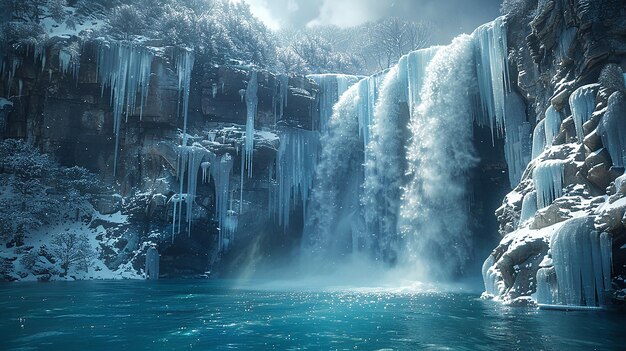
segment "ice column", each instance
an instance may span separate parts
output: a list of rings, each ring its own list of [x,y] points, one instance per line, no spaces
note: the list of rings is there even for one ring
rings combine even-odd
[[[624,167],[625,163],[624,159],[626,156],[626,123],[624,123],[624,116],[626,116],[626,98],[622,92],[618,91],[609,96],[608,107],[598,127],[598,131],[601,136],[603,144],[607,149],[611,157],[614,166],[620,167]]]
[[[275,207],[272,212],[278,215],[278,223],[285,228],[289,226],[291,210],[299,203],[303,205],[303,217],[306,218],[306,209],[310,192],[312,188],[319,151],[319,136],[317,131],[310,131],[297,128],[283,128],[280,133],[280,144],[278,152],[275,171],[277,186],[270,191],[277,193],[269,195],[276,199]]]
[[[575,126],[578,141],[581,143],[584,139],[583,124],[591,118],[596,106],[596,97],[599,86],[598,84],[592,84],[583,86],[577,89],[570,95],[569,102],[570,108],[572,112],[572,116]]]
[[[253,160],[254,142],[255,126],[254,126],[257,113],[258,103],[258,73],[255,71],[251,71],[247,87],[245,93],[245,99],[247,110],[245,141],[245,150],[244,157],[246,161],[246,167],[248,171],[248,177],[252,177],[252,168]]]
[[[129,114],[134,114],[137,106],[137,93],[140,92],[140,117],[147,97],[153,54],[147,48],[129,43],[123,42],[115,42],[108,44],[102,44],[98,47],[97,68],[97,76],[102,88],[102,96],[108,86],[110,93],[110,102],[113,107],[113,116],[115,140],[114,163],[114,177],[116,172],[122,116],[125,112],[127,119]]]
[[[512,91],[506,98],[506,109],[507,117],[505,121],[505,126],[506,130],[505,137],[505,158],[507,162],[509,173],[509,179],[512,189],[518,184],[526,167],[531,159],[531,129],[530,125],[526,120],[525,104],[520,95]]]
[[[231,155],[227,153],[216,159],[211,168],[211,174],[214,180],[215,185],[216,203],[216,213],[220,230],[219,239],[219,244],[220,250],[226,249],[229,243],[223,239],[230,239],[226,236],[227,232],[226,223],[228,212],[230,195],[229,183],[230,185],[230,177],[233,166],[233,159]]]
[[[552,105],[548,107],[545,113],[544,124],[546,145],[550,147],[553,143],[556,137],[559,133],[562,120],[561,119],[561,115]]]
[[[529,192],[523,197],[522,206],[520,217],[518,225],[519,228],[523,227],[526,221],[527,221],[535,215],[537,211],[537,192],[533,190],[533,191]]]
[[[556,199],[562,196],[563,186],[564,168],[567,161],[561,160],[547,160],[537,164],[533,172],[533,182],[534,182],[537,194],[537,208],[541,209],[551,204]]]
[[[568,220],[552,237],[550,243],[551,254],[556,275],[557,289],[555,303],[565,305],[600,306],[604,305],[607,292],[611,287],[611,252],[612,240],[610,235],[606,233],[600,233],[594,229],[594,217],[583,217]]]
[[[533,132],[532,145],[532,159],[536,159],[544,150],[546,146],[545,118],[538,122]]]
[[[476,39],[475,50],[476,69],[478,80],[479,96],[483,113],[475,114],[478,118],[477,123],[480,125],[489,125],[492,129],[492,134],[502,135],[505,127],[505,117],[506,113],[505,108],[506,94],[510,92],[508,64],[507,60],[508,56],[507,37],[506,25],[504,17],[500,17],[495,20],[476,29],[472,35]]]

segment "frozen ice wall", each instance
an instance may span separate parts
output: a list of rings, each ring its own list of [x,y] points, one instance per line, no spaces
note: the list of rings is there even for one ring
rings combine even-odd
[[[552,266],[544,267],[539,270],[537,277],[538,285],[535,297],[538,303],[580,306],[603,306],[606,302],[607,292],[611,287],[611,245],[612,239],[608,233],[600,233],[594,229],[594,217],[582,217],[568,220],[561,228],[554,233],[550,241],[550,247]]]

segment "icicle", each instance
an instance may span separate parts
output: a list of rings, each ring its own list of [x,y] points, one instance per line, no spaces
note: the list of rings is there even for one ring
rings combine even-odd
[[[556,293],[553,286],[545,286],[544,279],[539,280],[541,292],[541,300],[547,300],[552,296],[552,303],[556,304],[578,306],[602,306],[606,304],[607,291],[611,289],[611,250],[612,240],[610,235],[606,233],[600,233],[595,230],[593,217],[583,217],[567,220],[552,237],[550,241],[550,248],[556,279]],[[545,293],[547,289],[551,290],[550,294]]]
[[[427,66],[436,54],[441,48],[440,46],[435,46],[430,48],[418,50],[410,53],[407,55],[408,95],[408,102],[411,116],[413,116],[415,112],[415,108],[420,104],[420,93],[423,87]]]
[[[559,37],[558,50],[558,54],[561,62],[570,57],[569,53],[571,49],[572,44],[576,38],[577,30],[575,27],[571,27],[564,30]]]
[[[318,107],[318,129],[321,133],[325,133],[327,131],[329,121],[333,113],[333,107],[338,101],[341,95],[352,85],[359,79],[353,76],[330,74],[319,74],[317,75],[309,75],[307,78],[314,80],[320,88],[318,99],[319,106]]]
[[[545,113],[545,120],[544,124],[545,130],[545,136],[546,144],[548,147],[552,145],[556,137],[559,133],[562,120],[561,115],[553,106],[549,106]]]
[[[310,131],[297,128],[283,128],[280,132],[280,143],[276,163],[276,168],[277,194],[270,194],[270,198],[276,198],[277,202],[271,212],[278,213],[278,223],[286,229],[289,225],[290,221],[290,212],[297,204],[302,204],[303,212],[303,218],[306,218],[306,209],[313,184],[319,149],[319,134],[315,131]]]
[[[626,163],[624,159],[626,158],[626,123],[624,123],[624,116],[626,116],[626,96],[621,92],[617,91],[610,96],[608,102],[608,107],[598,127],[598,132],[601,136],[603,145],[607,148],[614,166],[619,167],[624,167]]]
[[[514,92],[506,96],[506,111],[507,117],[505,121],[505,157],[508,167],[511,188],[514,188],[519,182],[525,169],[531,159],[531,152],[530,125],[526,120],[526,112],[525,104],[521,96]]]
[[[209,170],[211,165],[211,162],[203,162],[201,163],[202,173],[202,182],[204,183],[208,183],[210,180],[210,174]]]
[[[245,98],[247,109],[246,129],[245,140],[245,153],[246,167],[248,171],[248,177],[252,177],[253,152],[254,150],[254,137],[255,129],[254,127],[258,104],[258,75],[256,71],[250,72],[250,77],[245,94]]]
[[[176,64],[178,75],[178,89],[179,93],[182,97],[183,133],[183,140],[182,144],[186,146],[187,134],[188,112],[190,91],[191,77],[192,72],[195,60],[194,52],[185,49],[181,49],[176,58]],[[149,81],[149,71],[147,77],[143,77],[144,81]],[[144,95],[142,90],[142,100]],[[147,99],[147,94],[145,94],[145,95]]]
[[[537,164],[533,172],[533,182],[534,182],[537,194],[537,208],[541,209],[551,204],[556,199],[562,196],[564,171],[564,168],[567,161],[563,160],[546,160]]]
[[[233,165],[233,159],[231,155],[227,153],[220,157],[219,160],[216,160],[211,168],[211,174],[214,180],[215,185],[216,203],[216,215],[218,219],[218,224],[220,229],[219,238],[219,244],[220,250],[224,250],[227,243],[224,240],[227,233],[226,224],[226,217],[228,214],[229,200],[230,188],[229,190],[230,178]]]
[[[537,210],[537,192],[533,190],[525,195],[522,202],[522,207],[519,221],[518,226],[519,228],[523,227],[526,222],[536,214]]]
[[[546,147],[546,141],[545,134],[546,136],[545,127],[545,119],[538,122],[533,132],[532,145],[532,159],[536,159],[544,150]]]
[[[478,81],[479,95],[483,113],[475,113],[474,115],[478,117],[477,123],[482,126],[489,125],[492,129],[492,135],[500,135],[504,132],[506,111],[505,110],[505,96],[510,90],[509,84],[507,34],[506,29],[505,17],[500,17],[495,20],[476,29],[472,35],[475,39],[475,56]]]
[[[597,83],[580,87],[573,92],[569,99],[570,108],[572,112],[572,116],[575,126],[578,141],[581,144],[584,138],[583,124],[590,119],[595,109],[596,103],[596,97],[599,86]]]
[[[97,68],[97,73],[101,86],[102,96],[107,86],[110,91],[110,102],[113,107],[113,125],[115,137],[114,166],[114,177],[116,172],[120,135],[120,131],[122,116],[125,112],[127,116],[134,113],[137,103],[137,93],[141,92],[140,106],[144,106],[147,93],[153,55],[147,48],[123,42],[115,42],[108,45],[102,44],[98,47]]]
[[[217,83],[213,83],[212,86],[212,97],[214,100],[217,96],[218,92],[218,88]]]
[[[496,262],[494,256],[490,255],[485,261],[482,266],[482,273],[485,291],[488,295],[496,297],[500,296],[503,292],[501,280],[498,273],[494,268]]]

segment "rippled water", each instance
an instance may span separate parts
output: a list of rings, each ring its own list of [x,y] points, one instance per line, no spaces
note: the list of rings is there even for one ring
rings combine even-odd
[[[87,281],[62,283],[13,283],[0,285],[0,350],[178,350],[183,349],[214,350],[297,350],[379,350],[383,349],[406,350],[611,350],[625,344],[624,315],[606,312],[565,312],[507,308],[493,302],[480,300],[477,295],[458,293],[418,293],[369,290],[317,291],[283,291],[236,287],[226,281],[121,281],[117,282]]]

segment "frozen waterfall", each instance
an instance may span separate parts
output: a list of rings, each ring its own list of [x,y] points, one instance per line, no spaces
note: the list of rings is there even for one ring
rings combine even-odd
[[[101,85],[102,97],[108,86],[110,93],[110,103],[113,107],[113,125],[115,137],[114,164],[114,177],[116,173],[122,115],[125,114],[127,120],[129,115],[134,114],[137,106],[137,93],[140,93],[139,105],[140,109],[140,118],[147,98],[152,62],[154,56],[152,52],[143,46],[125,42],[113,42],[108,44],[104,43],[98,46],[97,65],[97,76]]]
[[[578,306],[605,306],[608,291],[611,287],[611,238],[610,234],[597,232],[594,227],[594,217],[583,217],[568,220],[559,230],[554,233],[550,241],[550,249],[553,266],[541,267],[537,274],[537,290],[535,297],[538,303]]]
[[[245,141],[245,152],[242,156],[245,160],[245,165],[248,172],[248,177],[252,177],[252,169],[254,145],[255,123],[258,105],[258,73],[255,71],[251,71],[250,76],[245,93],[245,100],[247,111]]]

